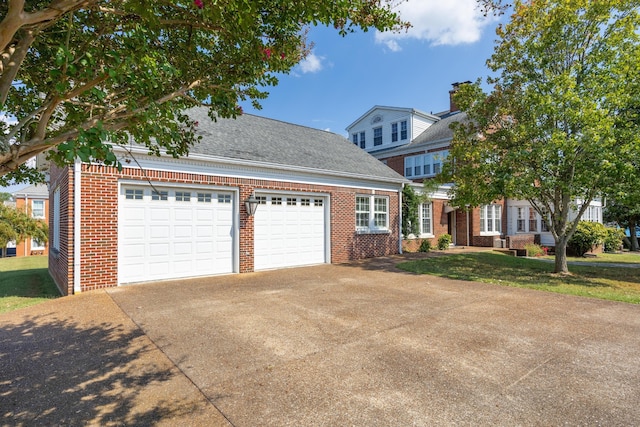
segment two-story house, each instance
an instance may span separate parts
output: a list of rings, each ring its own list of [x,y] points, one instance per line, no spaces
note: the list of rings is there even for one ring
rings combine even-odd
[[[424,192],[423,181],[434,178],[441,170],[443,162],[447,157],[454,134],[450,127],[452,123],[466,120],[467,116],[455,104],[453,96],[461,84],[469,83],[454,83],[450,93],[450,105],[448,110],[432,114],[409,108],[375,106],[347,127],[351,141],[406,178],[412,181],[416,192]],[[520,249],[525,243],[534,240],[542,245],[553,246],[554,241],[540,215],[525,201],[506,199],[472,209],[460,209],[450,204],[448,193],[453,184],[447,184],[429,192],[429,201],[419,207],[420,239],[436,239],[443,234],[451,234],[454,244],[459,245],[511,247]],[[583,219],[602,222],[602,205],[599,199],[592,202]]]
[[[403,108],[375,106],[346,128],[352,142],[365,150],[388,166],[414,183],[414,189],[418,192],[423,192],[423,182],[436,176],[441,170],[444,159],[448,156],[448,151],[454,135],[449,125],[456,121],[465,120],[466,115],[460,112],[450,96],[450,109],[437,113],[427,113],[411,108]],[[494,246],[494,240],[502,237],[506,224],[503,201],[470,210],[464,211],[450,205],[448,191],[452,184],[440,186],[429,194],[429,201],[421,205],[419,210],[420,238],[435,239],[444,234],[450,234],[455,245]],[[461,83],[454,83],[449,95],[453,95]],[[404,128],[407,132],[401,133]]]
[[[16,208],[25,210],[34,218],[42,221],[48,224],[49,200],[49,192],[47,185],[41,184],[32,185],[13,193]],[[37,239],[28,238],[21,242],[16,242],[15,249],[15,255],[19,257],[23,256],[38,255],[48,255],[48,247],[46,243],[38,241]]]

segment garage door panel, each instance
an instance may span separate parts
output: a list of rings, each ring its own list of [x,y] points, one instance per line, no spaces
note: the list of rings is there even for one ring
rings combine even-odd
[[[320,206],[312,206],[311,198],[302,196],[297,197],[287,196],[266,196],[268,203],[259,205],[255,215],[254,229],[255,237],[254,252],[255,256],[254,265],[257,270],[264,269],[322,263],[326,262],[325,247],[326,238],[324,221],[325,223],[324,201],[318,202]],[[287,203],[289,199],[296,199],[295,205],[291,202]],[[282,199],[282,204],[277,203]]]
[[[133,199],[125,197],[125,186],[122,188],[119,210],[119,282],[125,283],[227,273],[233,272],[233,229],[234,223],[233,194],[221,192],[221,200],[227,200],[231,203],[217,204],[218,196],[215,192],[203,193],[202,202],[196,197],[196,193],[178,189],[167,189],[167,200],[151,200],[151,191],[144,188],[144,198]]]

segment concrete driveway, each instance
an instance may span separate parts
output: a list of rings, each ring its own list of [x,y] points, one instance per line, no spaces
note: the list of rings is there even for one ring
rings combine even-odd
[[[592,425],[636,425],[640,419],[640,306],[402,273],[392,267],[398,258],[374,260],[351,265],[327,265],[267,272],[130,286],[52,301],[35,310],[0,316],[4,331],[0,341],[0,406],[5,424],[27,425],[62,420],[64,425],[130,424],[273,426]],[[71,398],[75,402],[70,410],[58,407]],[[33,334],[47,351],[39,351]],[[49,339],[43,332],[52,330],[56,333]]]

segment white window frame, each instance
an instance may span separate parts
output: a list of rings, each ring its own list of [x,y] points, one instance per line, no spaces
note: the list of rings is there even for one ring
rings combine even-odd
[[[398,123],[397,122],[391,124],[391,139],[392,143],[395,142],[397,142],[399,139]]]
[[[383,135],[382,126],[373,128],[373,143],[374,147],[379,146],[383,144]]]
[[[353,135],[352,133],[352,140],[353,144],[357,146],[358,144],[358,133],[354,133]]]
[[[60,251],[60,218],[61,214],[60,207],[60,187],[57,187],[53,194],[53,219],[52,242],[52,248],[56,251]]]
[[[405,120],[404,120],[400,122],[400,138],[401,140],[405,140],[408,139],[408,122]]]
[[[376,195],[356,195],[355,216],[355,224],[357,233],[372,233],[389,232],[389,223],[390,209],[389,197]]]
[[[433,237],[433,203],[431,202],[420,204],[419,215],[420,233],[421,237]]]
[[[502,205],[498,204],[491,204],[489,205],[484,205],[480,207],[480,236],[486,236],[501,235],[502,231]]]
[[[45,243],[33,238],[31,238],[30,244],[31,251],[41,251],[45,249]]]
[[[360,132],[360,138],[359,142],[360,148],[365,149],[366,147],[366,135],[365,131],[361,131],[363,132]]]
[[[526,232],[525,207],[517,207],[516,231],[516,232],[520,232],[522,233]]]
[[[45,217],[45,201],[43,200],[31,200],[31,214],[32,218],[39,219],[44,219]],[[36,204],[41,205],[41,207],[35,208]]]
[[[450,150],[442,150],[436,152],[405,157],[404,162],[404,169],[405,177],[411,177],[415,178],[426,177],[432,177],[441,172],[443,162],[448,156]],[[419,174],[416,174],[416,167],[420,166]]]

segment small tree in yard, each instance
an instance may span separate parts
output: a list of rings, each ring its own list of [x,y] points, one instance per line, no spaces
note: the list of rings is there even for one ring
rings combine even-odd
[[[568,273],[566,248],[590,202],[630,176],[623,172],[633,152],[636,159],[640,148],[638,126],[622,140],[616,130],[617,119],[633,102],[639,79],[640,35],[639,0],[574,0],[542,0],[538,1],[515,1],[511,22],[498,28],[498,43],[488,65],[498,76],[488,80],[494,87],[490,94],[484,93],[479,84],[462,85],[455,99],[470,120],[457,124],[448,162],[444,169],[444,179],[456,184],[453,195],[455,204],[476,206],[506,197],[528,201],[544,220],[555,241],[555,273]]]
[[[47,224],[42,221],[32,218],[26,211],[0,204],[0,247],[5,248],[10,241],[14,241],[18,242],[23,240],[28,237],[35,239],[41,242],[47,242],[48,238],[48,229]]]

